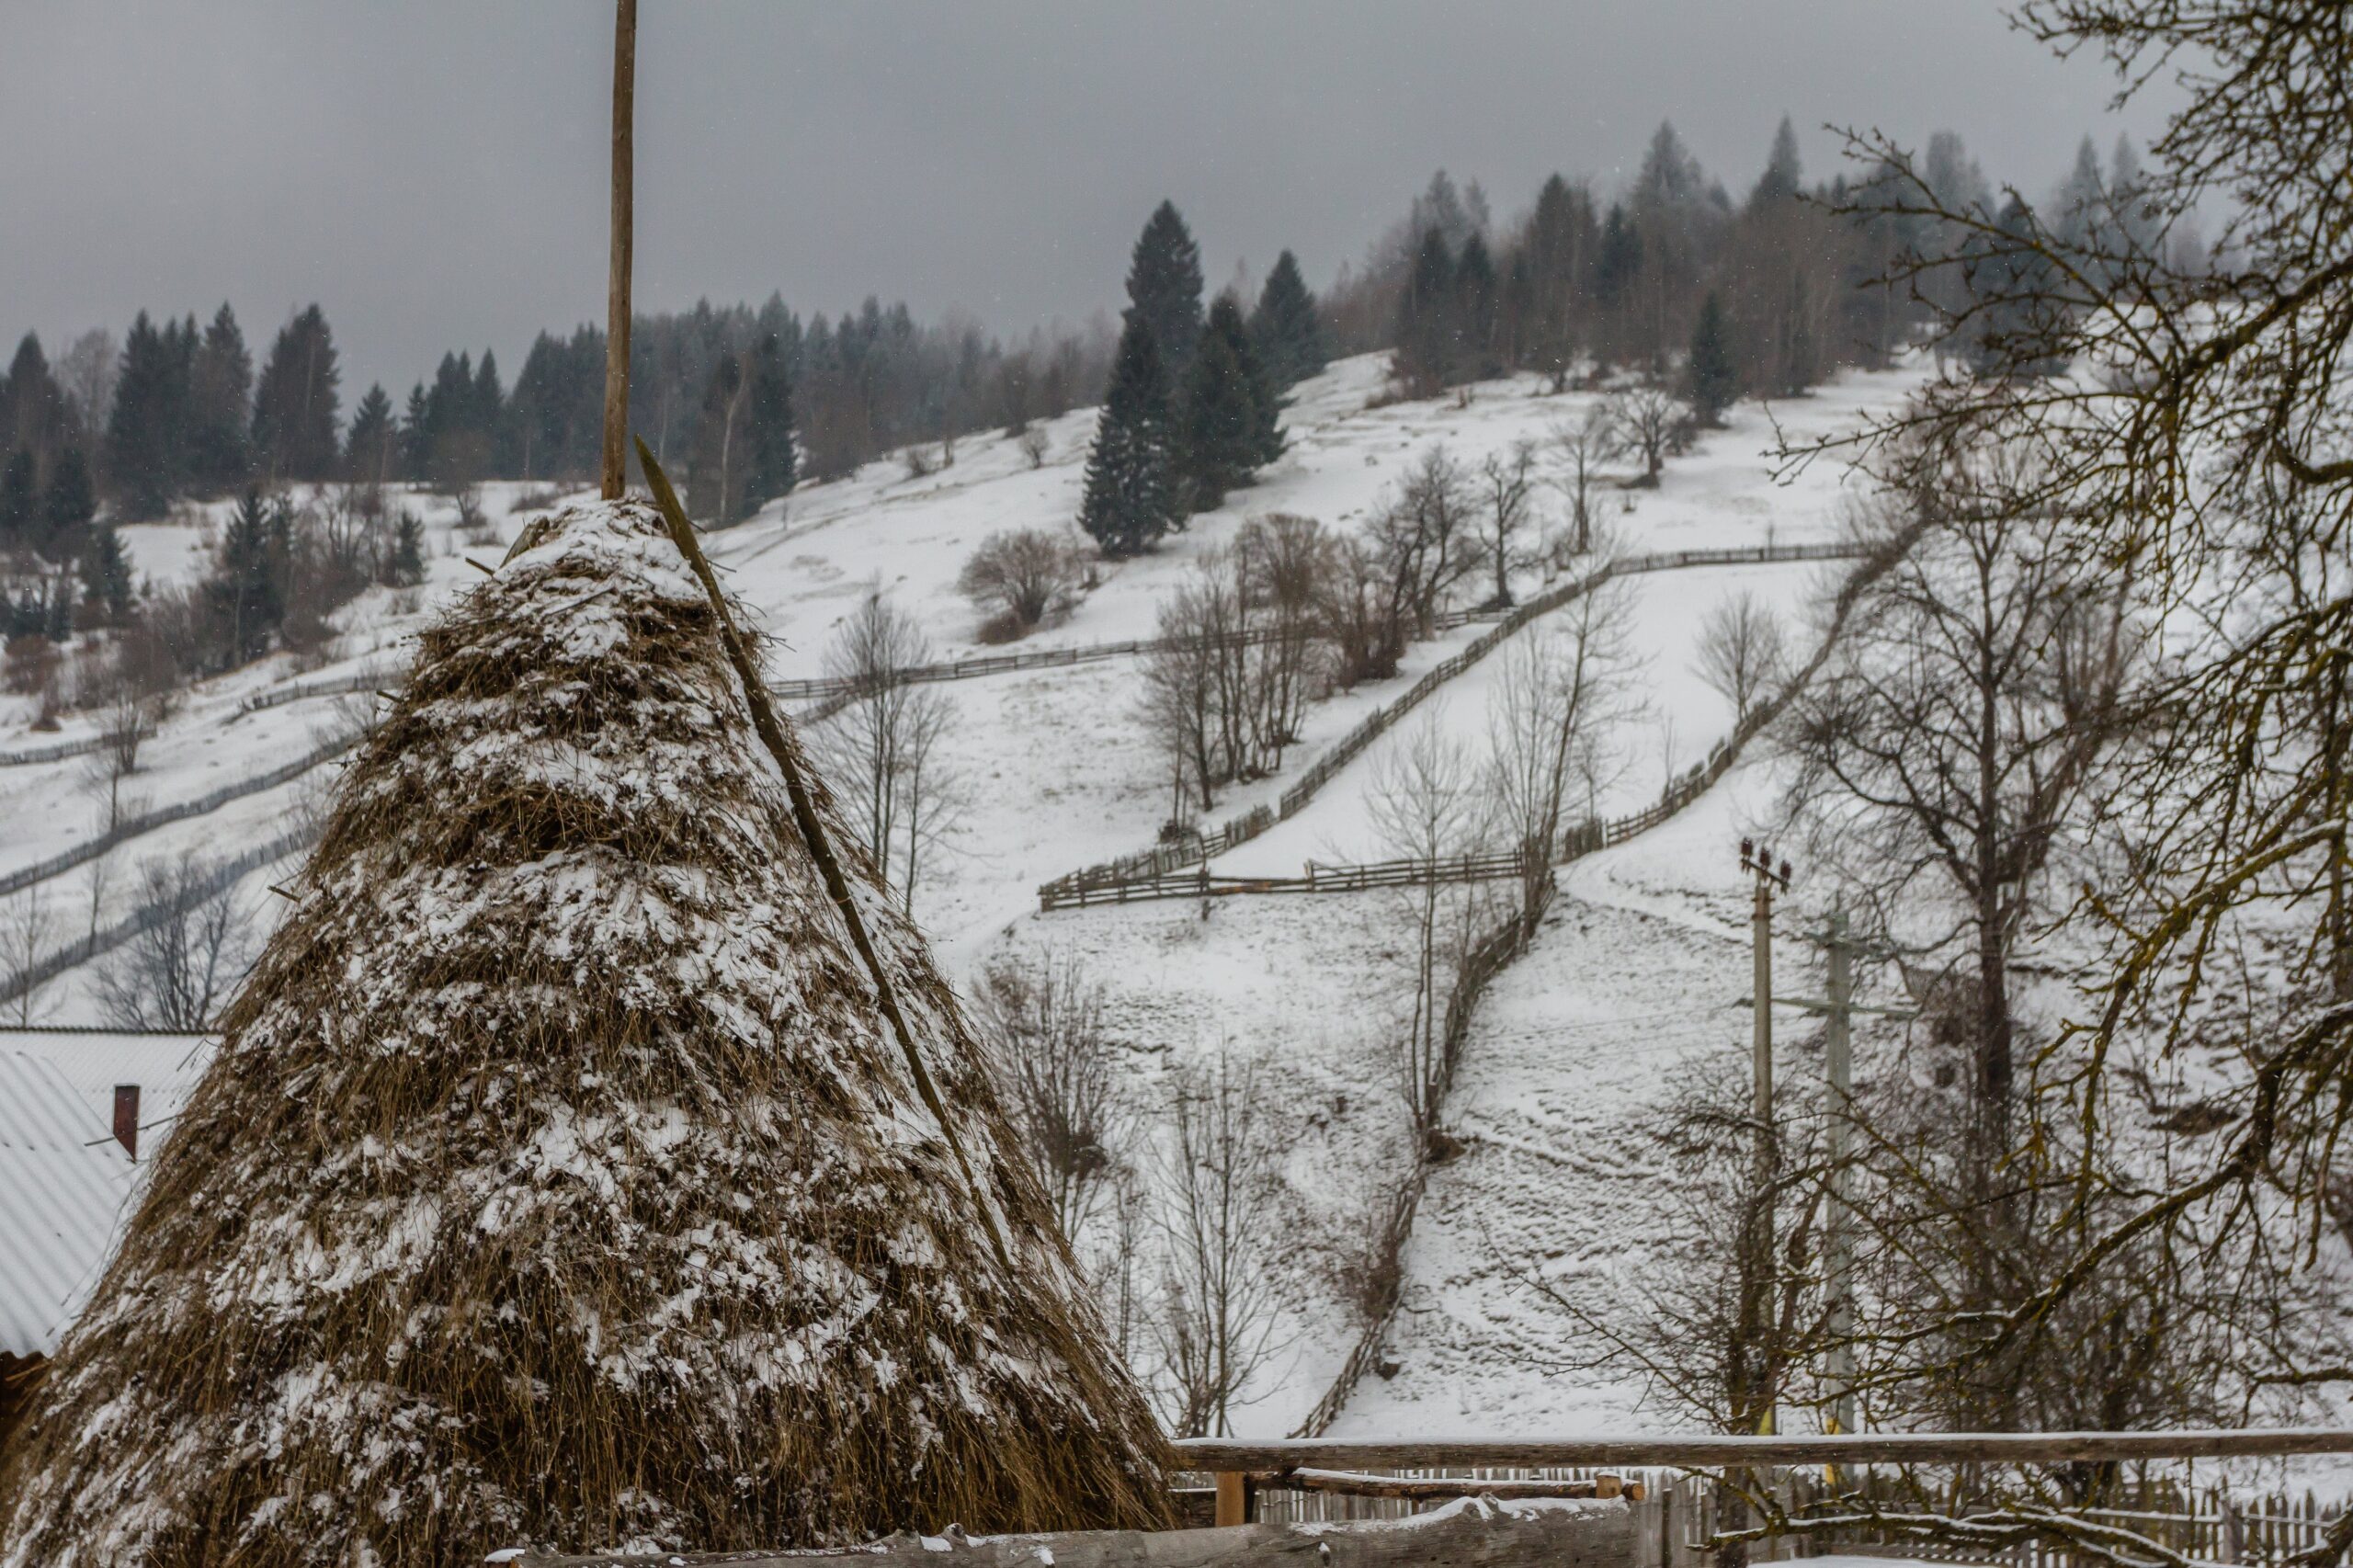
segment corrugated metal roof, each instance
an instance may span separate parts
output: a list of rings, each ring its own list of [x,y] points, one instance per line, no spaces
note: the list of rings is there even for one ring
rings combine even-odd
[[[108,1121],[96,1114],[67,1076],[45,1056],[0,1049],[0,1351],[52,1353],[63,1327],[81,1308],[108,1257],[136,1180],[137,1168],[111,1135]]]
[[[17,1051],[46,1059],[57,1068],[110,1131],[115,1085],[134,1083],[142,1087],[141,1122],[143,1131],[140,1145],[143,1156],[156,1148],[162,1132],[193,1092],[218,1043],[216,1037],[194,1034],[33,1028],[0,1029],[0,1053]]]

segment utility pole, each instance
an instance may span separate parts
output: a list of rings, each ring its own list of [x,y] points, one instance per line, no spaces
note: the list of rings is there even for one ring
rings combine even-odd
[[[1754,1189],[1745,1207],[1740,1249],[1741,1282],[1734,1373],[1739,1418],[1762,1435],[1777,1429],[1774,1385],[1779,1356],[1772,1343],[1777,1324],[1775,1192],[1779,1178],[1779,1156],[1774,1113],[1771,1010],[1771,915],[1774,891],[1790,886],[1790,865],[1745,837],[1740,846],[1742,869],[1753,877],[1753,1108],[1755,1152]],[[1753,1489],[1768,1490],[1776,1484],[1776,1471],[1747,1471],[1746,1484]],[[1732,1509],[1722,1523],[1734,1528],[1745,1519],[1745,1507]],[[1763,1552],[1768,1562],[1781,1555],[1781,1543],[1768,1540]]]
[[[1829,1096],[1826,1138],[1831,1197],[1824,1242],[1824,1273],[1830,1295],[1827,1316],[1830,1343],[1825,1371],[1831,1396],[1831,1430],[1843,1434],[1856,1430],[1852,1341],[1853,1324],[1850,1174],[1847,1168],[1851,1108],[1852,945],[1848,937],[1848,919],[1843,908],[1834,908],[1824,944],[1826,949],[1825,1067]]]

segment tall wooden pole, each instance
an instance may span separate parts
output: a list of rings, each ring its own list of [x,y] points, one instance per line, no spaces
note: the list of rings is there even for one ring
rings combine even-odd
[[[627,482],[628,379],[631,351],[633,181],[632,135],[637,0],[617,0],[611,133],[611,195],[608,341],[602,439],[601,494],[607,500],[621,497]]]
[[[1827,1328],[1831,1338],[1827,1369],[1833,1430],[1839,1434],[1856,1431],[1852,1335],[1854,1321],[1852,1291],[1851,1186],[1847,1166],[1852,1089],[1851,1017],[1853,1010],[1852,954],[1847,913],[1834,908],[1829,923],[1825,1059],[1829,1097],[1826,1134],[1831,1196],[1824,1238],[1824,1274],[1829,1295]]]

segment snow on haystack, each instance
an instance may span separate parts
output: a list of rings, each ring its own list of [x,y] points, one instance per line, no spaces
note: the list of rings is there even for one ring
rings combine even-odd
[[[1152,1523],[1163,1511],[1157,1429],[1105,1338],[995,1098],[973,1040],[917,937],[881,897],[820,786],[814,799],[878,956],[857,951],[721,649],[713,608],[650,508],[624,502],[573,508],[548,522],[425,637],[409,687],[347,778],[293,909],[227,1017],[222,1050],[160,1155],[117,1258],[67,1342],[0,1479],[5,1563],[447,1564],[506,1545],[724,1549],[841,1542],[897,1529],[1097,1528]],[[896,994],[908,1040],[880,1014],[874,967]]]

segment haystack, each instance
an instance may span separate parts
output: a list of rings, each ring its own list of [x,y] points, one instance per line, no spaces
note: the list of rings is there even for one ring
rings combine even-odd
[[[1108,1343],[991,1088],[978,1048],[915,931],[894,914],[789,733],[759,734],[712,604],[651,507],[627,501],[573,507],[543,526],[424,638],[409,687],[346,778],[293,909],[226,1018],[220,1054],[162,1150],[119,1255],[64,1346],[0,1483],[6,1564],[451,1564],[500,1546],[733,1549],[848,1541],[904,1528],[1115,1528],[1162,1519],[1157,1428]]]

